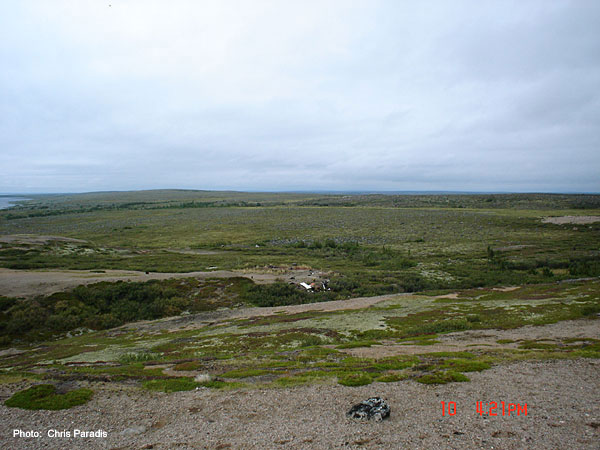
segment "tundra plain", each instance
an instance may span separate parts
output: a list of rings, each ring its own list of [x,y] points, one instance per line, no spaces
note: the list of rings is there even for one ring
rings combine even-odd
[[[0,384],[3,448],[69,448],[83,442],[87,448],[518,448],[551,448],[567,442],[571,448],[596,448],[600,424],[598,358],[600,351],[600,196],[544,194],[408,195],[277,194],[197,191],[144,191],[38,196],[0,213]],[[107,439],[13,439],[12,429],[67,427],[71,422],[107,430]],[[376,394],[389,400],[393,416],[382,423],[354,423],[344,415],[351,405]],[[477,414],[476,401],[528,403],[530,412],[523,418]],[[459,410],[455,416],[441,416],[440,401],[457,401]]]

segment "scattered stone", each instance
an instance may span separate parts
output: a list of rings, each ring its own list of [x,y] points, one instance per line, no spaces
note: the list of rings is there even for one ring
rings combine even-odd
[[[135,426],[127,428],[120,433],[123,435],[129,435],[138,434],[142,433],[146,431],[146,427],[141,425],[139,426]]]
[[[205,374],[200,374],[195,377],[195,381],[199,383],[206,383],[212,381],[212,378],[210,374],[204,373]]]
[[[390,408],[386,402],[380,397],[372,397],[355,405],[347,412],[347,416],[356,419],[364,420],[365,419],[369,420],[373,418],[377,421],[381,421],[390,416]]]

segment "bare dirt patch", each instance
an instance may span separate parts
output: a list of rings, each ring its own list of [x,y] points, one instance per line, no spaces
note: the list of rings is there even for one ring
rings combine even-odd
[[[582,225],[600,222],[600,216],[559,216],[557,217],[547,217],[542,219],[542,223],[549,223],[561,225],[566,224],[578,224]]]

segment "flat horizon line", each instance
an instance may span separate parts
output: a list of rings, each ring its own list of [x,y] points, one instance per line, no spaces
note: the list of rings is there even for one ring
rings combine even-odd
[[[570,191],[485,191],[453,190],[327,190],[321,189],[281,190],[228,189],[196,189],[174,188],[155,188],[151,189],[104,190],[92,191],[65,191],[9,192],[0,193],[0,197],[17,196],[21,197],[29,195],[73,195],[134,192],[168,191],[211,192],[267,193],[272,194],[320,194],[343,195],[515,195],[519,194],[544,195],[600,195],[600,192]]]

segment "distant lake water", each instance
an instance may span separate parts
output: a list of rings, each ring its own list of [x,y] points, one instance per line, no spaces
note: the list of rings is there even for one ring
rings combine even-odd
[[[16,202],[25,200],[29,200],[29,198],[23,197],[11,197],[5,196],[7,197],[0,197],[0,209],[6,209],[12,207]]]

